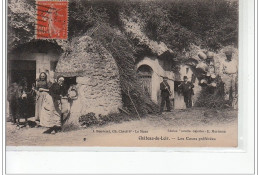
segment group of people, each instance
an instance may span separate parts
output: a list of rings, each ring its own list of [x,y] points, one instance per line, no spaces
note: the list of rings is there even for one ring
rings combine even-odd
[[[161,104],[160,111],[163,112],[165,104],[166,102],[166,107],[168,112],[172,111],[171,110],[170,97],[172,94],[171,95],[171,90],[169,85],[167,81],[168,79],[167,77],[163,77],[163,81],[160,83],[161,97]],[[186,108],[191,108],[192,106],[192,95],[194,95],[194,90],[193,92],[194,85],[189,81],[188,80],[187,76],[184,76],[183,80],[184,80],[178,87],[181,91],[184,97],[184,101],[186,105]]]
[[[57,77],[57,81],[53,83],[53,84],[48,81],[47,80],[47,74],[44,72],[42,72],[39,77],[39,78],[36,83],[36,87],[32,89],[36,92],[35,114],[35,120],[37,124],[37,126],[42,126],[50,128],[46,131],[43,133],[48,133],[57,132],[61,130],[61,127],[63,123],[68,115],[68,110],[67,106],[68,100],[68,88],[64,83],[65,78],[61,76]]]
[[[70,98],[68,93],[69,89],[64,83],[65,78],[61,76],[57,77],[56,82],[52,83],[48,80],[46,72],[41,72],[36,82],[36,85],[32,87],[31,91],[35,97],[35,119],[36,127],[42,126],[48,128],[44,133],[50,133],[57,132],[61,131],[61,127],[69,116],[69,98]],[[12,108],[12,104],[16,101],[13,99],[22,99],[22,97],[20,91],[25,91],[24,88],[16,88],[16,92],[9,96],[14,96],[8,99],[11,107],[12,122],[13,124],[17,124],[19,127],[19,119],[23,117],[27,120],[27,117],[15,112],[16,107]],[[23,106],[23,109],[28,110],[25,106]],[[24,105],[24,103],[20,104]],[[20,93],[19,95],[16,94]],[[22,86],[17,86],[20,87]]]
[[[19,82],[15,82],[10,85],[8,89],[7,98],[9,102],[9,106],[11,111],[11,120],[15,125],[16,121],[19,125],[20,121],[20,118],[25,118],[25,119],[27,123],[27,117],[31,115],[32,110],[28,109],[28,107],[30,104],[31,101],[33,104],[33,94],[31,93],[27,93],[27,82],[25,78],[21,78]]]

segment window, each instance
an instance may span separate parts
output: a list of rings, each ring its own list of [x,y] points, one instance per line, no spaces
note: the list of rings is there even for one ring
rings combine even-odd
[[[64,80],[64,82],[68,87],[72,85],[76,85],[77,84],[76,81],[76,77],[65,77]]]

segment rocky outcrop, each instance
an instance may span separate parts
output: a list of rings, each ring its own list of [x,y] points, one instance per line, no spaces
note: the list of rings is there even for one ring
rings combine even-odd
[[[95,42],[88,36],[83,36],[83,37],[73,39],[71,46],[75,49],[70,53],[64,53],[59,60],[56,70],[56,76],[61,75],[68,77],[72,77],[76,76],[76,83],[77,81],[76,89],[78,93],[78,98],[72,101],[71,106],[71,117],[73,117],[72,121],[77,122],[80,116],[85,115],[92,112],[98,116],[99,114],[104,115],[111,113],[118,113],[118,108],[122,106],[122,101],[120,84],[119,79],[119,73],[118,68],[114,59],[110,53],[103,47]]]
[[[124,28],[126,32],[127,33],[132,37],[130,38],[137,39],[139,42],[139,44],[148,46],[151,51],[158,56],[160,56],[166,52],[168,52],[173,55],[173,51],[169,48],[167,47],[165,43],[161,42],[159,42],[149,39],[143,31],[142,32],[141,25],[138,23],[141,23],[140,20],[136,20],[140,22],[135,22],[130,18],[127,19],[122,17],[122,19],[121,19],[124,25]]]

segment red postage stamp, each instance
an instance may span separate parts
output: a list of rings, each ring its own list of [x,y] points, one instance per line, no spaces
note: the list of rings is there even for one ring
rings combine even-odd
[[[67,39],[68,31],[68,1],[66,0],[57,1],[57,0],[50,1],[46,0],[45,1],[37,0],[36,3],[37,12],[36,31],[36,39]]]

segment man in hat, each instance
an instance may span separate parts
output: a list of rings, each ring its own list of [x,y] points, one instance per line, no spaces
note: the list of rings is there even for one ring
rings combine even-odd
[[[160,110],[162,113],[166,102],[167,111],[169,112],[171,111],[170,100],[169,98],[171,94],[170,87],[167,81],[168,79],[167,77],[163,77],[163,82],[160,83],[161,97],[161,106]]]
[[[184,76],[184,82],[179,85],[179,87],[182,91],[184,97],[184,101],[186,105],[186,108],[191,108],[192,106],[192,95],[194,94],[193,90],[194,86],[190,81],[189,82],[187,76]]]
[[[237,96],[237,63],[235,59],[233,59],[233,52],[230,50],[225,51],[226,59],[223,64],[223,75],[221,76],[224,83],[225,99],[227,102],[228,100],[228,105],[232,105],[234,108],[233,101]]]

